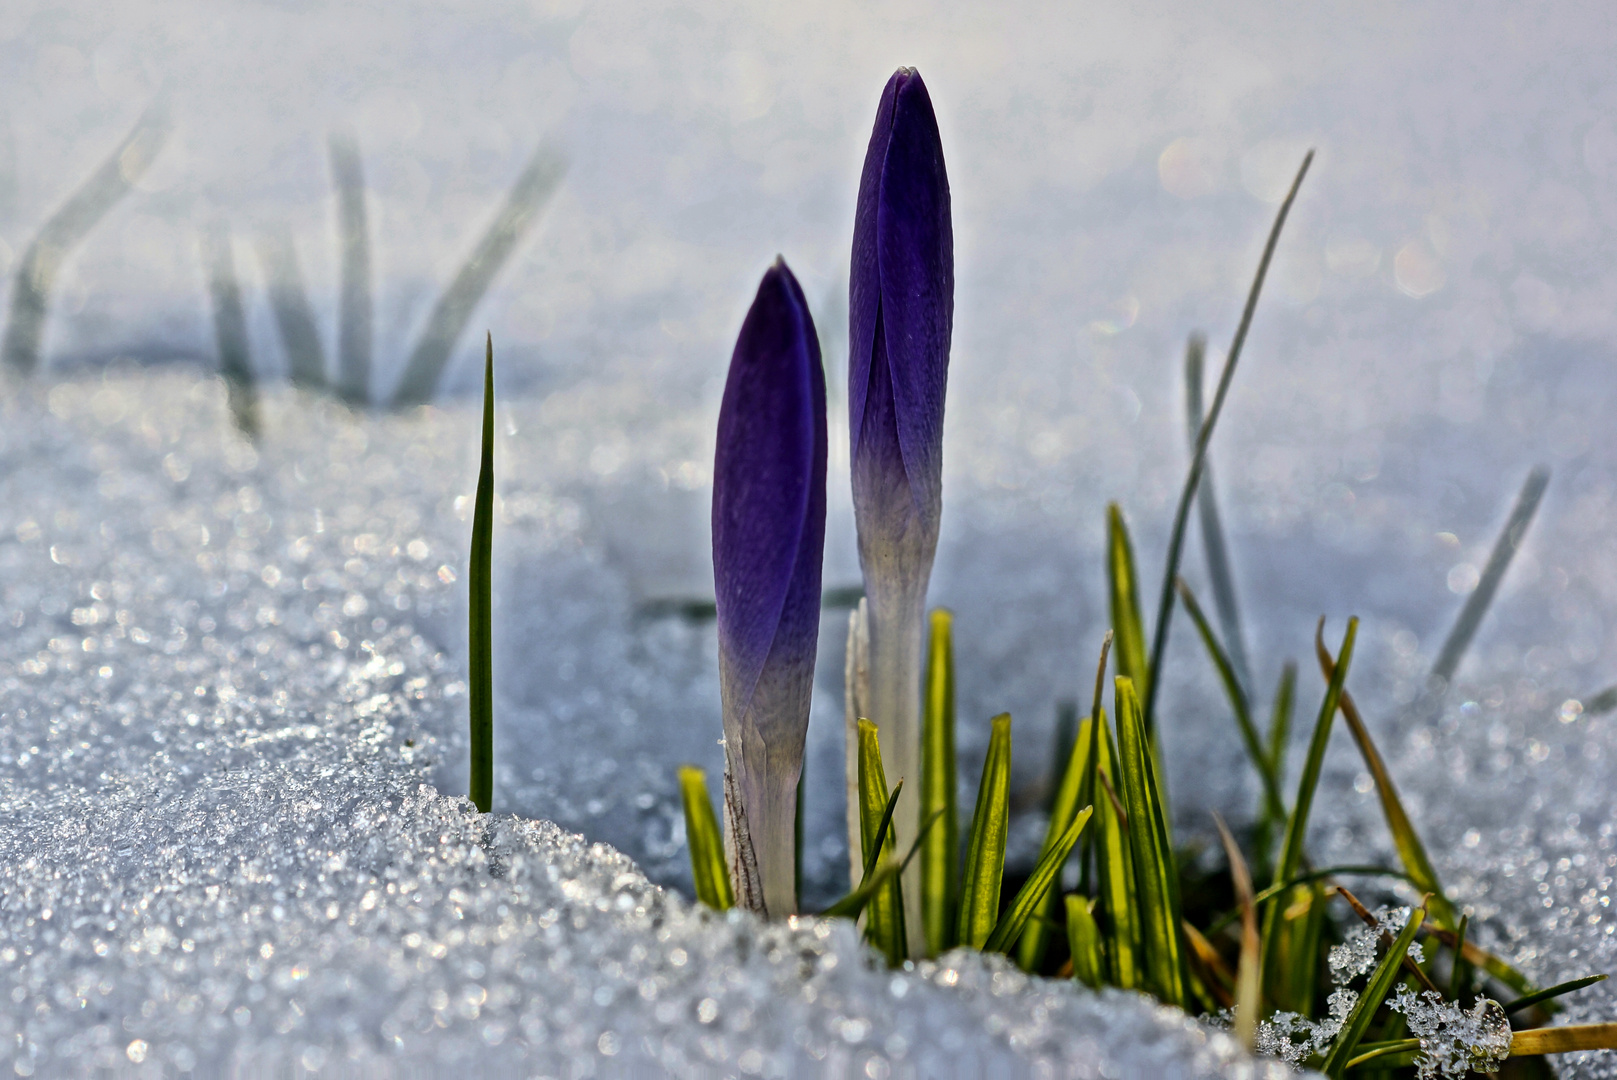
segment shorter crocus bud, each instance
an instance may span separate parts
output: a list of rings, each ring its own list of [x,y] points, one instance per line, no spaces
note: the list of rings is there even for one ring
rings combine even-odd
[[[795,912],[795,805],[810,705],[820,615],[827,447],[825,386],[816,334],[803,293],[784,261],[777,260],[764,276],[734,349],[720,410],[714,476],[712,526],[721,688],[726,752],[725,805],[726,845],[737,906],[780,917]]]

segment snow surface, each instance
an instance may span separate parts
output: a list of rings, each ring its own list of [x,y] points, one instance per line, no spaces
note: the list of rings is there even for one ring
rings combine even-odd
[[[681,3],[280,4],[15,0],[0,6],[0,287],[33,234],[161,92],[174,123],[161,157],[64,265],[46,326],[42,377],[0,400],[0,923],[17,1053],[49,1074],[228,1061],[395,1068],[527,1054],[534,1072],[613,1068],[600,1043],[697,1069],[818,1068],[813,1052],[884,1055],[899,1076],[933,1033],[960,1033],[962,1071],[1060,1056],[1072,1070],[1241,1072],[1225,1041],[1121,999],[1035,985],[964,959],[954,990],[939,971],[907,977],[902,1001],[844,938],[793,932],[837,972],[788,977],[785,936],[701,917],[547,826],[485,825],[448,797],[463,790],[463,570],[475,424],[459,404],[363,419],[310,395],[269,391],[257,448],[231,432],[218,385],[197,235],[222,223],[234,230],[254,367],[273,381],[285,367],[252,241],[288,226],[331,353],[337,293],[327,132],[352,130],[364,152],[375,271],[378,395],[389,389],[432,304],[536,145],[550,139],[570,157],[568,179],[475,316],[494,333],[506,403],[501,406],[496,808],[612,844],[660,886],[688,881],[673,766],[719,764],[712,626],[666,611],[712,595],[705,528],[713,419],[735,329],[761,269],[780,251],[808,287],[835,369],[856,171],[879,86],[898,62],[919,65],[937,101],[955,199],[960,288],[946,447],[946,512],[933,598],[956,609],[963,767],[978,766],[991,714],[1015,714],[1019,800],[1035,805],[1058,702],[1086,694],[1105,614],[1100,553],[1104,502],[1123,500],[1149,584],[1156,581],[1185,456],[1179,359],[1186,333],[1208,329],[1215,363],[1229,337],[1276,198],[1305,146],[1320,151],[1283,242],[1215,448],[1258,685],[1272,687],[1283,657],[1307,658],[1315,618],[1365,617],[1351,683],[1451,889],[1542,982],[1612,968],[1615,719],[1579,710],[1617,676],[1617,377],[1617,103],[1608,5],[1460,5],[1300,11],[1258,4],[1025,6]],[[1175,627],[1162,715],[1177,828],[1205,839],[1209,808],[1245,815],[1257,796],[1209,671],[1182,619]],[[1554,470],[1544,507],[1449,695],[1423,704],[1424,675],[1529,466]],[[810,745],[808,899],[843,888],[840,617],[827,617]],[[1312,850],[1340,858],[1391,857],[1369,784],[1349,744],[1330,755]],[[833,459],[826,584],[857,583],[845,461]],[[1617,1017],[1609,982],[1574,999],[1574,1019]],[[478,350],[469,332],[445,383],[451,398],[471,385]],[[547,939],[509,952],[466,929],[472,923]],[[711,998],[722,1012],[707,1026],[658,1016]],[[1298,725],[1311,717],[1321,686],[1305,664]],[[1567,1073],[1617,1076],[1607,1055],[1584,1055]],[[1015,834],[1026,858],[1043,825],[1028,813]],[[1208,600],[1194,539],[1186,574]]]

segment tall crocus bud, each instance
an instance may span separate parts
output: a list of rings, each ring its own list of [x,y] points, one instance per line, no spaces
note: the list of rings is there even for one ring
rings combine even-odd
[[[726,753],[725,816],[727,856],[737,905],[778,917],[795,912],[795,807],[809,713],[820,614],[827,448],[826,393],[817,337],[803,293],[784,261],[778,260],[764,275],[733,352],[718,421],[712,523],[721,687]]]
[[[950,196],[938,129],[929,97],[918,71],[900,68],[883,91],[861,178],[855,221],[850,280],[849,386],[852,484],[861,564],[868,602],[870,720],[876,722],[889,774],[918,782],[921,764],[919,730],[921,647],[925,598],[939,532],[944,401],[952,327],[954,277]],[[903,886],[911,955],[922,955],[919,864],[907,870]],[[918,801],[902,797],[894,817],[901,845],[912,842],[918,822]]]

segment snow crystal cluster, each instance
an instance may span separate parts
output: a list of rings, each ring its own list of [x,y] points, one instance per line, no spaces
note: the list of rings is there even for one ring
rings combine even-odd
[[[1402,984],[1388,1004],[1390,1008],[1404,1014],[1410,1034],[1420,1040],[1420,1051],[1416,1063],[1419,1080],[1460,1080],[1472,1073],[1490,1073],[1497,1069],[1510,1054],[1511,1026],[1502,1006],[1498,1002],[1485,998],[1478,999],[1469,1012],[1430,990],[1417,992]]]
[[[1511,1026],[1500,1003],[1481,997],[1468,1012],[1430,991],[1415,992],[1401,984],[1387,1006],[1404,1014],[1411,1035],[1421,1040],[1416,1065],[1420,1080],[1461,1080],[1472,1072],[1489,1073],[1510,1055]],[[1328,998],[1328,1016],[1316,1021],[1292,1012],[1278,1012],[1257,1025],[1255,1044],[1256,1052],[1300,1066],[1312,1056],[1326,1054],[1360,997],[1347,983],[1372,971],[1377,961],[1377,947],[1384,934],[1396,934],[1406,926],[1412,909],[1383,907],[1372,912],[1374,925],[1361,925],[1345,934],[1343,943],[1330,949],[1329,965],[1336,988]],[[1214,1021],[1227,1029],[1233,1023],[1233,1010],[1223,1010]],[[1421,944],[1412,942],[1407,954],[1418,963],[1421,959]]]
[[[1405,926],[1412,911],[1408,906],[1391,908],[1382,906],[1371,913],[1376,925],[1359,924],[1346,932],[1342,943],[1331,948],[1328,955],[1328,965],[1335,983],[1344,986],[1353,979],[1370,971],[1375,965],[1377,948],[1383,934],[1398,934]],[[1410,943],[1408,955],[1418,963],[1423,961],[1423,947],[1419,941]]]

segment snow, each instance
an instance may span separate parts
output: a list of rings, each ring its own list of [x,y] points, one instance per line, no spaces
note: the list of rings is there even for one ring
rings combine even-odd
[[[640,1054],[677,1072],[1010,1072],[1248,1075],[1227,1039],[1132,999],[1037,983],[967,957],[892,981],[839,930],[768,928],[701,915],[665,888],[689,887],[673,769],[688,760],[717,771],[719,728],[711,626],[676,612],[709,596],[707,488],[722,367],[757,274],[781,252],[809,289],[832,362],[833,452],[842,446],[838,318],[857,166],[878,87],[898,62],[919,65],[938,105],[955,200],[960,289],[946,441],[945,523],[932,597],[956,610],[963,770],[979,766],[990,715],[1016,715],[1015,785],[1033,804],[1058,702],[1086,694],[1105,617],[1100,537],[1106,500],[1122,500],[1153,588],[1185,459],[1179,355],[1192,328],[1227,343],[1282,179],[1310,144],[1320,150],[1280,250],[1213,452],[1259,688],[1273,687],[1283,657],[1307,658],[1316,617],[1365,619],[1350,682],[1449,890],[1474,912],[1473,930],[1545,983],[1612,968],[1615,718],[1586,708],[1617,676],[1617,451],[1610,437],[1617,335],[1617,110],[1601,5],[1279,12],[1251,3],[1147,13],[1131,5],[964,7],[543,2],[372,6],[144,1],[113,6],[19,0],[0,9],[0,268],[9,282],[27,241],[162,91],[174,127],[154,166],[61,267],[38,379],[0,393],[0,989],[6,1053],[38,1075],[270,1066],[365,1071],[518,1063],[531,1075],[625,1071]],[[351,130],[364,154],[375,273],[377,397],[391,388],[436,298],[534,149],[548,139],[569,156],[568,178],[473,318],[494,332],[500,377],[496,818],[464,806],[464,572],[477,334],[460,341],[438,406],[369,416],[275,385],[286,366],[256,259],[258,237],[289,228],[329,355],[338,295],[327,134]],[[1248,815],[1257,793],[1207,666],[1183,620],[1175,624],[1161,720],[1179,835],[1208,837],[1208,810]],[[808,897],[823,902],[842,888],[840,614],[826,618],[810,739]],[[1523,478],[1539,462],[1554,474],[1543,508],[1448,696],[1424,699],[1424,675]],[[197,234],[231,227],[253,365],[267,378],[259,443],[232,432],[219,384]],[[1369,781],[1341,738],[1329,755],[1309,851],[1322,860],[1392,858]],[[844,460],[833,458],[826,583],[857,583]],[[1572,1020],[1617,1017],[1609,982],[1569,999]],[[1608,1055],[1574,1055],[1564,1075],[1617,1076]],[[1303,666],[1296,730],[1311,722],[1321,683]],[[1043,824],[1026,814],[1012,836],[1029,859]],[[1186,574],[1207,599],[1194,534]]]

